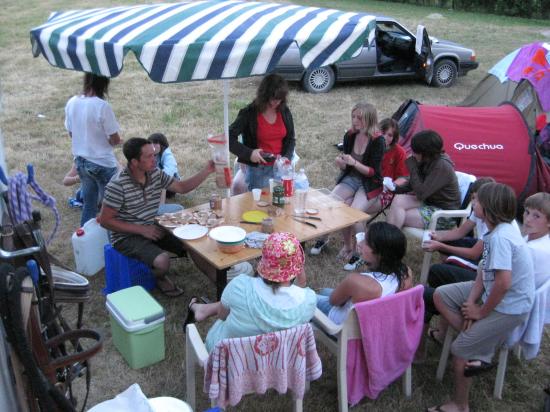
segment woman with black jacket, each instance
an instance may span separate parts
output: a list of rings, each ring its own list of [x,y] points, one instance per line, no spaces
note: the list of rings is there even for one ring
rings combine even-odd
[[[256,188],[263,188],[269,186],[269,179],[274,177],[273,164],[278,155],[292,160],[295,144],[294,125],[292,115],[286,103],[288,92],[288,86],[286,80],[275,74],[270,74],[264,78],[258,88],[256,98],[251,104],[240,110],[236,119],[229,127],[229,137],[230,151],[238,157],[238,162],[246,165],[246,180],[249,190]],[[238,141],[238,135],[242,136],[242,143]]]
[[[381,164],[385,146],[384,139],[377,131],[377,111],[373,105],[366,103],[358,103],[352,110],[352,128],[344,135],[344,147],[343,154],[339,155],[335,161],[341,172],[337,180],[337,184],[332,192],[352,207],[367,212],[378,199],[377,197],[382,191]],[[347,270],[355,270],[360,263],[360,259],[355,250],[355,233],[364,231],[364,224],[360,223],[354,226],[343,230],[344,245],[338,256],[348,262],[344,267]],[[321,249],[326,245],[328,239],[319,239],[311,250],[311,254],[315,255],[320,253]]]

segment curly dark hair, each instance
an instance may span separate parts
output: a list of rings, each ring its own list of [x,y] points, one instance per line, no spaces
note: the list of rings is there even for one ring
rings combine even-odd
[[[286,80],[277,74],[270,74],[264,77],[257,90],[256,99],[255,97],[254,103],[259,113],[265,111],[271,99],[282,100],[278,107],[278,111],[282,111],[285,107],[288,93],[288,85]]]
[[[384,222],[376,222],[369,225],[365,238],[365,242],[380,259],[378,267],[372,268],[386,275],[393,274],[397,277],[398,283],[398,290],[401,289],[402,285],[408,274],[408,268],[402,261],[406,254],[407,246],[407,241],[405,236],[401,230],[395,225]]]

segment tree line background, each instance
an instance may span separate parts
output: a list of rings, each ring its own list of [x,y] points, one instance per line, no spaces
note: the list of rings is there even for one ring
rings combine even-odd
[[[385,0],[387,1],[445,8],[449,8],[454,10],[473,11],[477,11],[502,15],[528,18],[545,19],[550,18],[550,0]]]

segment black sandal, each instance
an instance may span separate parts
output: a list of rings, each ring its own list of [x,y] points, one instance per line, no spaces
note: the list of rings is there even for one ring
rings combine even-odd
[[[195,315],[191,308],[192,305],[199,302],[199,298],[195,296],[193,296],[190,300],[187,306],[188,310],[187,315],[183,324],[183,332],[185,335],[186,331],[186,327],[188,324],[195,323]]]
[[[470,359],[472,360],[468,360],[468,362],[480,362],[480,364],[479,365],[471,366],[465,365],[464,370],[464,376],[467,377],[472,377],[488,371],[492,369],[494,366],[494,364],[486,362],[481,360],[475,359]]]

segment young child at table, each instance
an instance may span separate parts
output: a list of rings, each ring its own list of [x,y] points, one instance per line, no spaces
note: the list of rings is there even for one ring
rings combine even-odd
[[[437,288],[434,297],[436,308],[455,330],[461,331],[451,346],[453,361],[455,385],[452,399],[444,404],[430,408],[429,411],[468,411],[471,377],[488,370],[493,366],[491,362],[496,348],[506,339],[510,332],[527,318],[533,304],[535,291],[532,259],[526,243],[512,223],[516,214],[516,199],[513,190],[507,185],[496,183],[489,183],[479,189],[473,208],[476,216],[484,220],[489,230],[483,237],[483,257],[475,281],[464,282],[446,285]]]
[[[524,206],[523,221],[523,229],[524,237],[530,250],[533,260],[534,267],[535,287],[537,288],[543,285],[550,277],[550,193],[541,192],[533,195],[526,199]]]
[[[394,294],[399,291],[409,289],[412,285],[412,272],[402,261],[406,253],[407,238],[396,226],[383,222],[375,222],[370,225],[363,241],[359,242],[358,247],[369,271],[362,273],[351,273],[334,289],[324,288],[317,297],[317,307],[336,324],[342,324],[346,319],[354,304]]]

